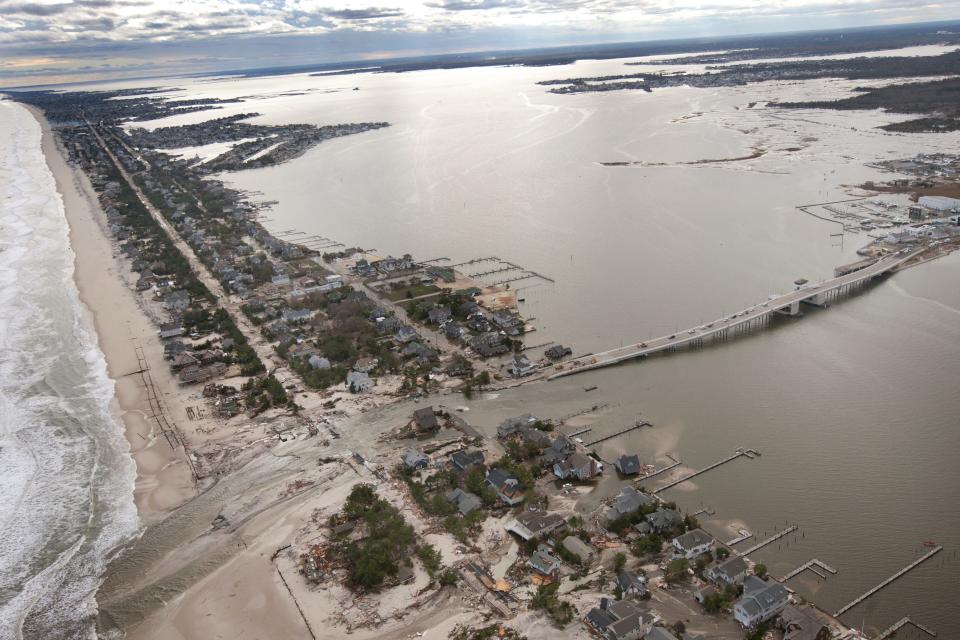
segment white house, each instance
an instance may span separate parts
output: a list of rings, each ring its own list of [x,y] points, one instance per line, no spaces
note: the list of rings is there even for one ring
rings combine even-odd
[[[693,529],[673,539],[672,543],[675,550],[675,555],[684,557],[689,560],[692,560],[707,552],[712,551],[714,544],[714,538],[701,529]]]
[[[784,586],[778,582],[768,583],[754,576],[749,576],[744,583],[744,595],[734,606],[734,618],[746,628],[751,628],[779,614],[790,603],[790,595]]]

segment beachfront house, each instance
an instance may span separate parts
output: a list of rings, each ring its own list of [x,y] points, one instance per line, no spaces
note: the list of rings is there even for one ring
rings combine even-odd
[[[554,475],[560,479],[573,479],[583,481],[591,479],[602,472],[602,465],[593,458],[577,452],[572,454],[565,459],[555,464],[553,468]]]
[[[508,472],[501,468],[491,468],[486,473],[485,483],[495,491],[497,496],[501,501],[510,506],[514,506],[524,501],[524,488],[516,477]]]
[[[346,388],[352,393],[364,393],[369,391],[373,388],[374,384],[373,380],[365,373],[353,371],[350,371],[347,376],[345,383]]]
[[[580,538],[576,536],[568,536],[562,540],[563,547],[568,552],[579,558],[582,566],[587,566],[592,564],[595,556],[594,549]]]
[[[629,455],[625,454],[616,459],[614,463],[615,466],[620,473],[624,475],[635,475],[639,474],[641,466],[639,456],[635,454]]]
[[[536,573],[545,578],[555,579],[559,577],[560,573],[561,563],[560,559],[553,555],[548,547],[541,544],[531,556],[527,563]]]
[[[557,514],[531,511],[526,511],[510,521],[504,526],[506,530],[517,535],[525,541],[546,535],[566,525],[565,520]]]
[[[682,515],[671,509],[662,508],[647,516],[647,520],[653,532],[660,534],[668,533],[683,524],[684,519]]]
[[[530,376],[536,373],[537,369],[536,365],[532,364],[525,355],[515,355],[512,359],[509,369],[511,375],[517,378]]]
[[[619,573],[616,580],[616,584],[620,589],[623,596],[630,596],[643,597],[646,592],[646,578],[633,571],[624,570]]]
[[[440,426],[432,406],[416,409],[413,414],[417,432],[427,432],[437,430]]]
[[[721,586],[731,586],[741,584],[747,576],[749,568],[746,561],[739,555],[713,565],[706,570],[704,575],[713,582]]]
[[[639,491],[630,485],[622,488],[612,502],[605,515],[606,520],[610,522],[635,513],[641,509],[654,503],[654,499],[648,495]]]
[[[402,461],[406,467],[412,470],[417,470],[426,468],[429,464],[430,458],[421,452],[413,450],[407,450],[402,457]]]
[[[449,501],[454,504],[460,514],[466,516],[478,509],[482,506],[482,502],[480,498],[474,494],[463,490],[458,487],[448,492],[445,497]]]

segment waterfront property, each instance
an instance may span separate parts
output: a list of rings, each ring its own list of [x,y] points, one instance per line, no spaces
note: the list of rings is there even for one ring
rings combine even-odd
[[[767,583],[755,576],[748,576],[744,582],[744,590],[743,595],[734,606],[734,618],[746,628],[752,628],[763,622],[772,618],[777,615],[789,604],[790,598],[789,593],[783,585],[778,582]]]
[[[715,541],[713,537],[701,529],[693,529],[673,539],[672,544],[675,550],[675,554],[688,560],[693,560],[706,553],[712,551]]]

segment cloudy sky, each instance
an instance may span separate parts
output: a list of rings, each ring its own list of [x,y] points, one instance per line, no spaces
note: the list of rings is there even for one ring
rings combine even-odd
[[[215,70],[305,64],[450,52],[706,36],[886,24],[960,18],[960,0],[891,0],[307,0],[0,0],[0,86]]]

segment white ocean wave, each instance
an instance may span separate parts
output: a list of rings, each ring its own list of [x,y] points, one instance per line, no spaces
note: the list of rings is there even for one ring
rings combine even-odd
[[[0,102],[0,299],[0,468],[4,469],[0,490],[0,638],[93,638],[96,593],[109,553],[137,530],[138,522],[132,495],[135,469],[121,426],[108,409],[114,390],[94,333],[85,325],[79,296],[73,280],[73,259],[62,202],[40,148],[40,127],[24,108],[9,102]]]

